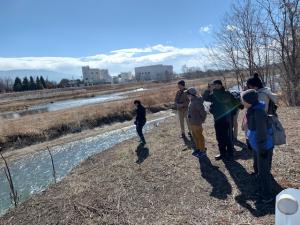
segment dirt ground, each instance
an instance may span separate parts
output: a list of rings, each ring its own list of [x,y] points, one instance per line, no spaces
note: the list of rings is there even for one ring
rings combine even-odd
[[[267,225],[274,224],[274,204],[264,205],[258,202],[254,194],[256,187],[256,180],[248,174],[252,171],[251,153],[236,147],[235,160],[230,162],[215,161],[214,156],[218,151],[211,117],[209,117],[204,126],[208,153],[208,157],[199,160],[191,155],[189,143],[185,143],[179,137],[179,131],[176,118],[172,117],[150,132],[146,136],[148,143],[145,147],[138,146],[137,140],[133,139],[122,143],[113,148],[90,158],[72,171],[64,180],[12,210],[0,219],[0,224],[11,225],[27,224],[50,225],[68,225],[117,224],[128,225],[138,224],[173,225],[192,224],[223,225],[244,224]],[[280,117],[285,127],[288,138],[288,144],[275,150],[273,162],[274,192],[278,192],[283,189],[289,187],[300,188],[300,137],[300,108],[280,108]],[[239,132],[242,139],[243,134]]]

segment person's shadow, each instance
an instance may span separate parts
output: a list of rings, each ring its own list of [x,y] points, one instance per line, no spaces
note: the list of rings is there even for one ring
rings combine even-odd
[[[247,148],[243,148],[239,151],[235,150],[234,156],[235,154],[235,159],[248,160],[254,157],[253,156],[252,150],[250,150]]]
[[[213,188],[211,194],[210,192],[210,196],[220,199],[226,199],[228,195],[230,195],[232,191],[232,188],[227,178],[224,173],[220,171],[218,167],[213,165],[212,164],[210,160],[207,156],[203,156],[203,157],[199,159],[200,170],[201,174],[202,177],[207,180],[207,181],[212,187]]]
[[[264,204],[260,202],[258,197],[256,193],[258,186],[257,181],[255,177],[250,175],[243,166],[239,163],[235,161],[224,161],[226,167],[237,187],[240,191],[239,195],[235,197],[236,202],[249,211],[252,215],[256,217],[260,217],[264,216],[268,214],[275,214],[275,204]],[[274,194],[274,196],[279,193],[283,189],[275,180],[272,175],[272,187]]]
[[[138,164],[142,164],[144,161],[149,155],[149,149],[144,146],[146,145],[142,143],[137,146],[136,153],[138,158],[136,162]]]

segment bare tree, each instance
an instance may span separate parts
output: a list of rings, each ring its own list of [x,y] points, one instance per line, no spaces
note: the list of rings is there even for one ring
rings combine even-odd
[[[258,72],[265,84],[274,89],[275,83],[275,75],[277,75],[279,70],[283,81],[282,89],[286,95],[289,105],[300,105],[300,13],[299,0],[238,0],[233,3],[231,11],[224,18],[221,30],[216,34],[217,48],[213,50],[219,64],[225,68],[233,70],[236,75],[238,85],[243,85],[246,76],[251,76],[254,72]]]
[[[289,104],[295,106],[295,105],[300,106],[300,11],[299,0],[257,0],[260,6],[265,10],[266,16],[269,20],[273,29],[269,34],[273,38],[274,44],[274,49],[279,57],[280,61],[276,62],[280,64],[281,74],[284,82],[282,88],[284,90]]]
[[[12,91],[13,82],[11,78],[6,77],[2,79],[0,77],[0,92],[7,92]]]
[[[264,81],[268,83],[268,78],[270,74],[270,66],[271,62],[270,57],[271,51],[270,44],[272,41],[266,33],[267,28],[265,24],[261,19],[261,10],[249,0],[239,0],[234,3],[230,12],[224,18],[221,30],[216,34],[218,62],[224,65],[228,65],[225,67],[231,69],[235,72],[238,85],[243,87],[246,78],[257,72],[261,74]]]
[[[5,92],[5,84],[3,79],[0,79],[0,93],[3,92]]]

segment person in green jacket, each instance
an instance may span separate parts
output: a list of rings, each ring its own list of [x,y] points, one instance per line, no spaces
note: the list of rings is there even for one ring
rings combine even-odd
[[[241,103],[235,99],[233,95],[228,91],[226,91],[223,85],[221,80],[216,80],[211,84],[210,88],[205,91],[203,95],[203,99],[211,103],[210,110],[214,118],[214,122],[216,137],[218,144],[220,154],[214,157],[216,160],[225,159],[232,159],[234,150],[233,125],[233,114],[241,105]]]

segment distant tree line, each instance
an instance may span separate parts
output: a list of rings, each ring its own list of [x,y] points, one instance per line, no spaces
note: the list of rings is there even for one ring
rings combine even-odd
[[[48,88],[51,88],[51,82],[47,81],[42,77],[44,76],[37,76],[35,80],[31,75],[29,78],[29,79],[26,77],[24,77],[22,81],[19,77],[16,77],[13,86],[13,91],[18,92],[27,91],[40,90]]]
[[[47,79],[45,80],[43,76],[38,76],[34,78],[33,76],[27,77],[27,76],[22,79],[18,77],[16,77],[14,81],[10,78],[8,77],[4,78],[0,78],[0,93],[12,92],[13,91],[18,92],[29,91],[47,89],[63,88],[72,87],[79,87],[83,85],[84,85],[82,80],[78,79],[73,79],[71,80],[63,78],[60,82],[50,81]]]
[[[202,69],[198,67],[189,67],[185,65],[182,66],[182,71],[181,76],[187,79],[193,79],[206,77],[215,76],[223,76],[232,72],[232,70],[224,69],[220,70],[212,69],[205,69],[207,68]]]

